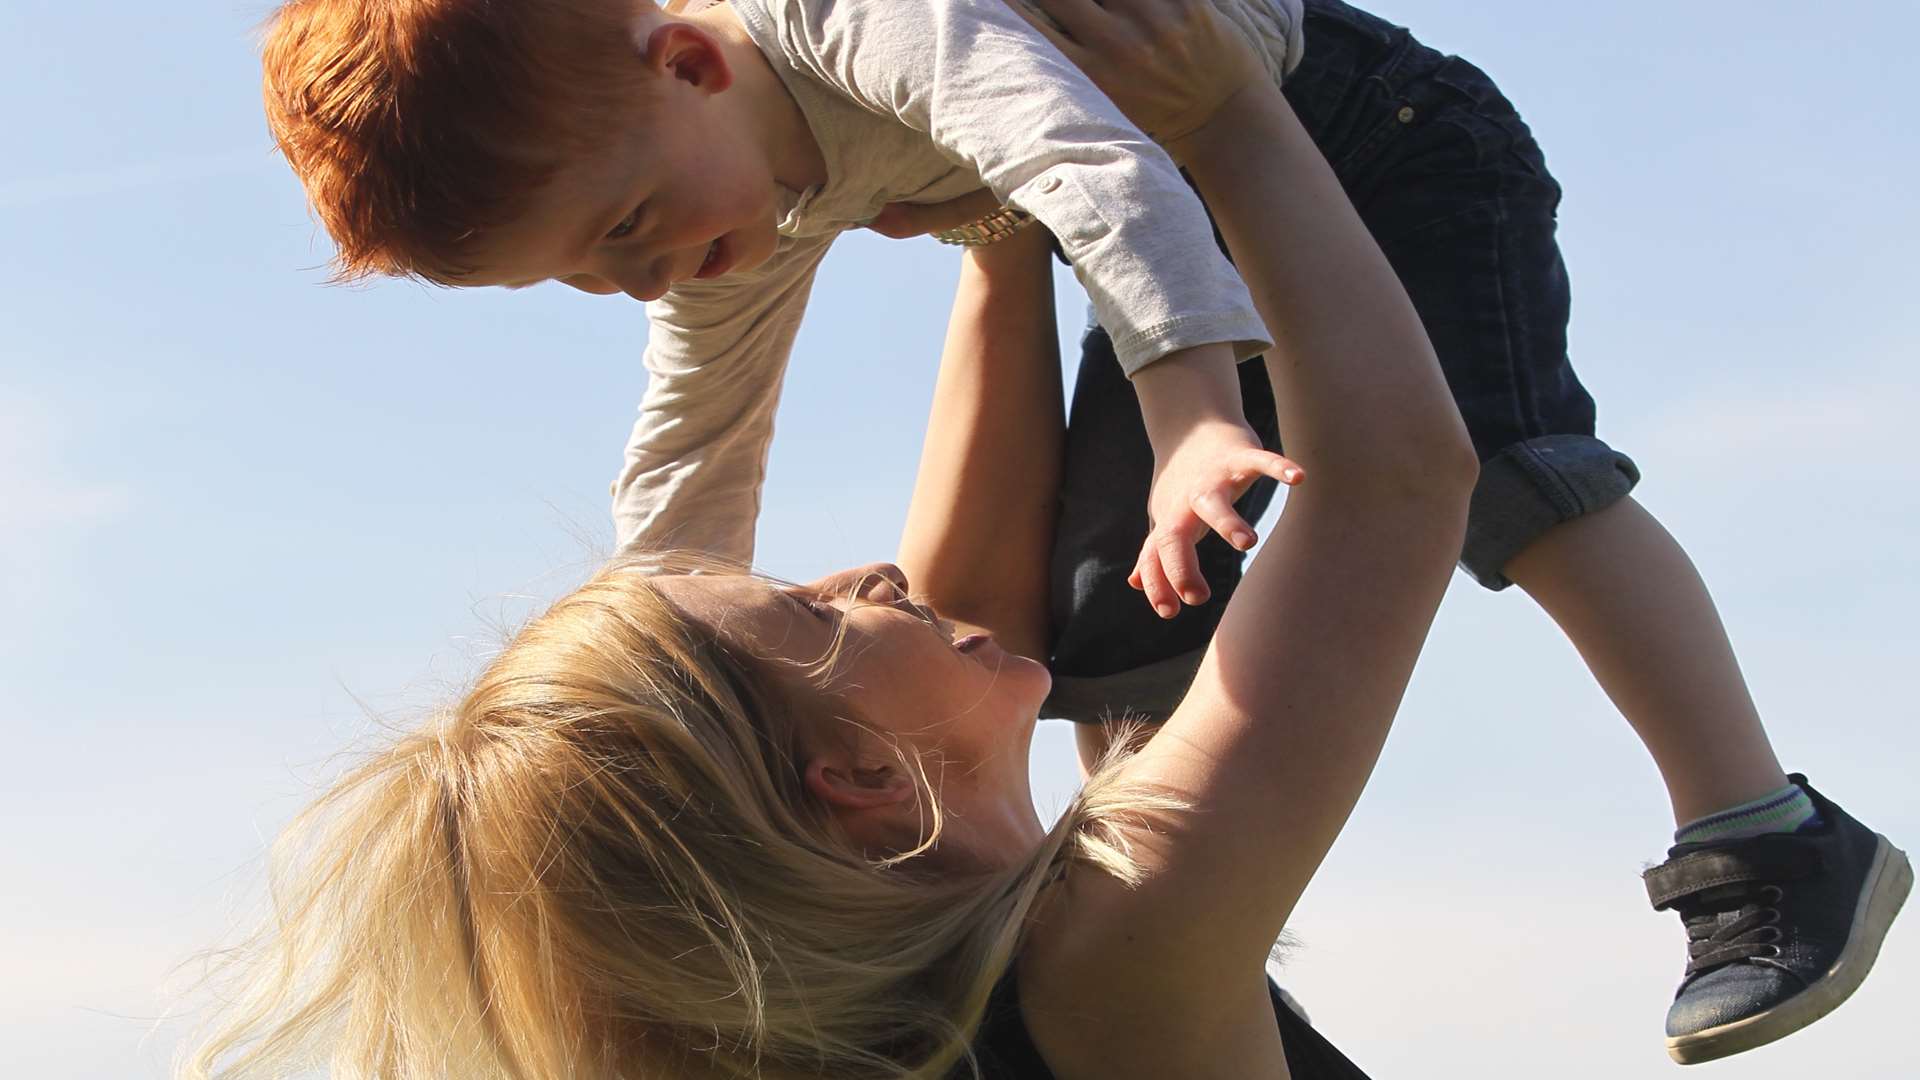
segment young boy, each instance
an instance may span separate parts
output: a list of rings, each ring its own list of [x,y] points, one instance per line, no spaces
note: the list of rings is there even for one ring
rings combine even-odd
[[[1594,437],[1595,408],[1567,360],[1568,283],[1554,234],[1560,190],[1524,122],[1482,71],[1421,45],[1406,31],[1336,0],[1305,0],[1305,60],[1286,82],[1285,95],[1331,164],[1419,310],[1482,461],[1461,567],[1495,591],[1517,583],[1560,624],[1652,753],[1668,787],[1678,829],[1668,861],[1645,875],[1655,908],[1678,910],[1688,926],[1689,961],[1667,1021],[1668,1052],[1682,1064],[1714,1059],[1777,1039],[1826,1015],[1863,979],[1912,881],[1905,856],[1778,764],[1710,597],[1685,552],[1629,494],[1640,475],[1631,459]],[[1170,623],[1148,613],[1125,583],[1146,524],[1135,509],[1153,465],[1106,333],[1096,324],[1086,334],[1070,418],[1053,577],[1055,683],[1049,714],[1082,722],[1083,754],[1098,750],[1102,720],[1121,711],[1163,716],[1184,691],[1240,575],[1241,554],[1209,539],[1199,549],[1212,596]],[[1274,450],[1282,440],[1262,365],[1241,366],[1248,419]],[[1055,0],[1035,0],[1071,29],[1098,32],[1101,16]],[[1238,508],[1256,521],[1273,488],[1259,484]]]
[[[447,285],[527,285],[546,280],[649,302],[648,386],[613,495],[619,545],[694,549],[748,562],[781,379],[817,266],[835,238],[897,202],[939,203],[987,188],[1011,206],[962,231],[958,242],[987,242],[1035,217],[1049,227],[1087,284],[1142,403],[1156,464],[1149,511],[1160,527],[1144,554],[1195,602],[1202,586],[1191,546],[1210,525],[1244,550],[1255,538],[1230,505],[1260,474],[1289,482],[1299,471],[1264,448],[1242,417],[1234,364],[1267,348],[1266,331],[1232,267],[1211,241],[1206,214],[1164,151],[1130,124],[1085,75],[1000,0],[678,2],[668,14],[644,0],[411,1],[295,0],[276,13],[265,47],[267,112],[279,143],[337,246],[340,275],[405,274]],[[1220,0],[1278,77],[1298,51],[1298,0]]]

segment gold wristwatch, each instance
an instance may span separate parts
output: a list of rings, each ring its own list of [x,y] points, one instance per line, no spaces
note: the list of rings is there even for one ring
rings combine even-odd
[[[1006,239],[1034,221],[1032,215],[1013,207],[1003,206],[973,222],[952,228],[933,231],[930,235],[944,244],[964,246],[984,246]]]

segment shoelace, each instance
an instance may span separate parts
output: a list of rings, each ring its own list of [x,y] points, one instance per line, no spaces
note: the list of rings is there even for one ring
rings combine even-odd
[[[1785,895],[1779,886],[1741,883],[1697,895],[1684,919],[1689,941],[1688,977],[1751,958],[1776,959],[1782,953],[1778,944],[1785,936],[1778,924],[1781,917],[1777,906]]]

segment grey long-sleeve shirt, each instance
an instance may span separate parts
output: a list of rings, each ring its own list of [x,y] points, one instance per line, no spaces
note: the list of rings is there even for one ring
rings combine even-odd
[[[691,549],[745,562],[751,558],[761,487],[784,372],[818,265],[836,235],[869,220],[890,202],[936,203],[988,187],[1004,202],[1034,213],[1059,239],[1129,375],[1170,352],[1203,344],[1229,342],[1242,359],[1267,348],[1266,332],[1240,279],[1216,247],[1203,209],[1165,153],[1137,130],[1087,78],[1001,0],[731,0],[747,31],[798,103],[827,162],[827,183],[786,197],[777,253],[756,270],[682,282],[649,306],[648,387],[612,494],[620,547]],[[1253,40],[1277,81],[1302,53],[1300,0],[1213,0]]]

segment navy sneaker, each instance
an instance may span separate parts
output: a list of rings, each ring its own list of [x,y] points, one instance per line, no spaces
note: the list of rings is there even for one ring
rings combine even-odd
[[[1780,1039],[1824,1017],[1852,994],[1872,968],[1887,930],[1912,887],[1913,874],[1905,854],[1812,789],[1801,774],[1788,777],[1808,792],[1822,823],[1799,832],[1672,847],[1668,861],[1642,875],[1655,910],[1675,909],[1683,918],[1689,939],[1689,963],[1666,1022],[1667,1050],[1682,1065],[1722,1058]]]

